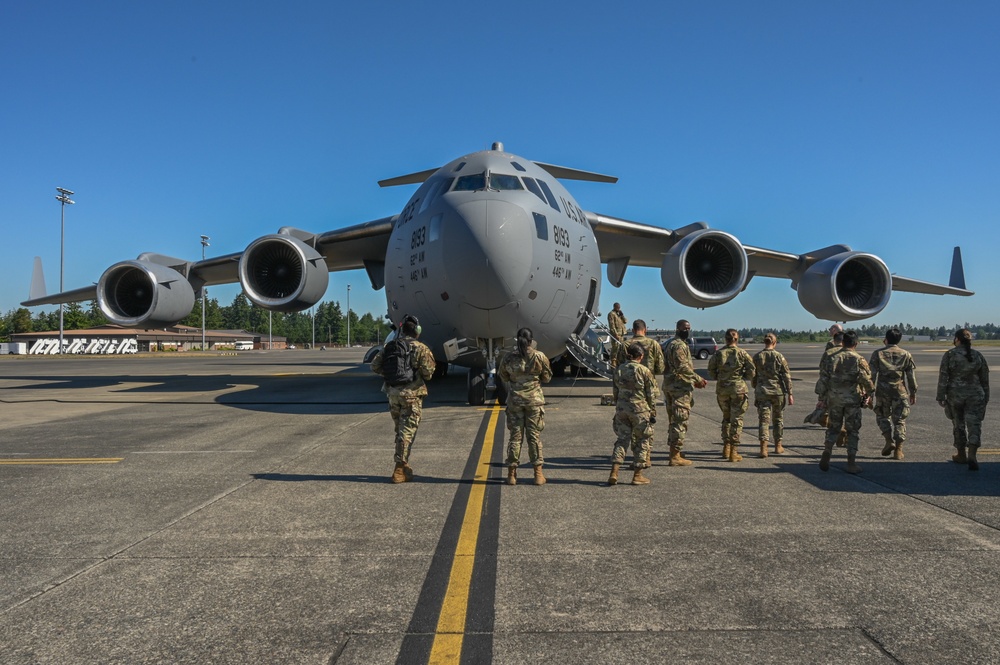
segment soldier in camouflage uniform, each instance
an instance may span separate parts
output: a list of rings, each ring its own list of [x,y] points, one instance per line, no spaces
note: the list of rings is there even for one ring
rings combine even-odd
[[[625,337],[627,330],[626,326],[627,320],[621,309],[620,303],[613,303],[613,309],[608,315],[608,325],[611,335],[611,347],[609,357],[609,362],[611,367],[615,367],[619,362],[620,355],[623,350]]]
[[[708,382],[695,373],[690,348],[687,343],[691,328],[690,323],[682,319],[677,322],[676,335],[670,342],[664,352],[665,372],[663,387],[664,398],[670,421],[668,439],[670,450],[669,466],[687,466],[693,463],[683,457],[682,452],[688,422],[693,404],[693,392],[695,388],[702,389]]]
[[[833,337],[834,346],[829,341],[819,364],[819,376],[829,379],[833,356],[843,350],[842,342],[844,334],[842,330],[838,330]],[[814,411],[803,422],[812,422],[825,428],[829,426],[829,417],[828,408],[819,400]],[[837,447],[846,447],[847,441],[846,428],[843,427],[836,443]]]
[[[848,473],[856,474],[862,471],[856,463],[860,429],[862,424],[862,408],[868,404],[875,389],[868,364],[856,351],[858,337],[856,332],[848,331],[844,333],[842,350],[830,356],[829,371],[822,373],[815,389],[820,398],[820,403],[829,410],[830,418],[820,463],[820,470],[828,471],[833,448],[841,432],[842,427],[846,427],[847,437]]]
[[[508,389],[506,412],[507,427],[510,433],[506,459],[508,469],[507,484],[516,485],[516,471],[519,464],[522,440],[527,437],[529,458],[534,470],[534,485],[544,485],[546,480],[542,472],[544,460],[540,433],[544,428],[544,397],[540,383],[548,383],[552,377],[551,366],[546,356],[534,348],[533,335],[529,328],[521,328],[517,333],[515,350],[503,357],[498,368],[498,375]]]
[[[665,371],[665,362],[662,349],[657,341],[645,335],[648,329],[643,319],[636,319],[632,326],[633,337],[620,348],[618,363],[627,362],[626,351],[627,347],[633,343],[639,343],[643,348],[643,355],[642,364],[655,375],[662,375]],[[657,398],[659,393],[657,388]]]
[[[883,456],[893,455],[894,459],[903,460],[903,444],[906,438],[905,422],[911,407],[916,401],[917,384],[914,377],[915,365],[910,353],[898,346],[903,335],[898,328],[891,328],[886,331],[884,342],[886,346],[873,352],[869,362],[873,381],[876,385],[874,410],[877,424],[885,440],[885,444],[881,452]]]
[[[399,327],[399,333],[411,347],[410,364],[414,371],[414,380],[407,384],[395,387],[384,384],[383,391],[387,393],[389,406],[395,429],[395,467],[391,479],[394,484],[412,481],[413,471],[408,462],[411,447],[421,419],[423,398],[428,394],[426,383],[432,376],[436,367],[432,353],[428,347],[416,339],[421,331],[417,318],[406,314]],[[372,361],[371,366],[373,372],[382,375],[383,354],[381,350]]]
[[[768,434],[773,419],[775,450],[775,454],[784,454],[782,442],[783,430],[783,412],[786,402],[790,405],[795,404],[791,389],[790,371],[786,360],[780,352],[776,351],[777,337],[772,333],[767,333],[764,338],[764,349],[752,356],[756,372],[752,384],[755,389],[755,405],[758,411],[760,456],[765,459],[768,455]]]
[[[656,381],[652,373],[642,364],[644,347],[634,341],[626,350],[628,362],[619,364],[615,371],[613,392],[616,404],[616,411],[613,424],[617,439],[612,456],[612,469],[608,481],[609,486],[617,484],[619,467],[624,461],[627,445],[631,444],[634,472],[631,485],[649,485],[649,479],[643,475],[642,470],[649,467],[649,457],[656,414]]]
[[[709,377],[716,381],[717,400],[722,413],[721,433],[722,437],[724,458],[735,463],[743,458],[738,452],[743,425],[743,417],[748,408],[749,401],[746,380],[753,380],[756,374],[753,358],[744,350],[738,346],[739,334],[735,329],[727,329],[725,336],[726,345],[711,357],[708,367]]]
[[[983,355],[971,347],[972,334],[968,329],[960,329],[955,333],[954,348],[947,351],[941,361],[936,398],[953,424],[954,445],[957,450],[952,459],[958,463],[967,463],[970,470],[978,470],[977,451],[981,443],[981,426],[990,396],[989,379],[989,368]]]

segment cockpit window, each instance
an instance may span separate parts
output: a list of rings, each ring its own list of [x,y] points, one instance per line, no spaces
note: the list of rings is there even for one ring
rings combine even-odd
[[[528,177],[524,177],[524,183],[527,187],[527,189],[537,196],[543,203],[547,202],[544,195],[538,185],[536,181],[532,178]]]
[[[516,162],[512,161],[511,164],[515,169],[521,172],[526,172],[526,170],[523,166]]]
[[[459,177],[456,182],[454,189],[454,191],[476,191],[486,189],[485,177],[485,173],[480,173],[478,174],[470,175]]]
[[[518,177],[511,175],[496,174],[490,174],[490,187],[495,190],[503,191],[518,190],[522,190],[524,189]]]
[[[454,172],[458,172],[467,164],[464,161],[460,163],[453,169]]]
[[[558,212],[561,212],[559,207],[556,199],[547,183],[543,180],[538,180],[537,182],[541,187],[544,192],[550,206]]]

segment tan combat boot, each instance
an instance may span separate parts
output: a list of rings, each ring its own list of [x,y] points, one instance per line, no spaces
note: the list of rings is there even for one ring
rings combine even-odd
[[[904,443],[900,442],[894,446],[893,458],[896,460],[900,460],[904,459],[903,448],[903,444]]]
[[[966,454],[966,446],[962,445],[960,446],[956,446],[957,452],[952,456],[952,460],[957,463],[962,464],[966,464],[968,461]]]
[[[848,452],[848,462],[846,470],[849,474],[859,474],[862,470],[860,466],[856,464],[856,452]]]
[[[730,456],[731,448],[731,443],[725,442],[723,446],[723,450],[722,454],[724,459],[728,460]]]
[[[682,456],[679,448],[673,447],[671,450],[671,454],[668,462],[668,466],[688,466],[693,463]]]
[[[968,446],[967,461],[969,470],[974,471],[980,470],[977,459],[977,454],[978,446],[972,446]]]
[[[730,450],[729,461],[735,463],[740,461],[744,458],[738,452],[738,443],[733,441],[730,445]]]
[[[826,443],[819,463],[820,470],[827,472],[830,466],[830,460],[832,455],[833,443]]]
[[[403,470],[406,483],[412,481],[414,473],[412,469],[407,462],[403,464]]]
[[[776,440],[778,441],[775,441],[775,446],[774,453],[779,455],[785,453],[785,450],[780,440]]]
[[[651,481],[646,477],[642,474],[642,469],[636,469],[630,484],[635,485],[645,485],[650,484]]]
[[[881,456],[887,456],[892,455],[895,449],[895,444],[892,438],[892,434],[884,434],[885,444],[881,452]]]
[[[546,484],[547,481],[542,472],[542,466],[540,464],[533,467],[534,473],[534,484],[539,486]]]
[[[618,475],[620,464],[616,463],[613,463],[609,477],[607,483],[610,486],[615,486],[618,482]]]
[[[768,458],[768,442],[765,440],[760,441],[760,458]]]
[[[506,480],[506,484],[511,485],[517,485],[517,480],[516,475],[517,467],[513,465],[508,467],[508,472]]]
[[[404,469],[404,464],[398,462],[395,466],[394,471],[391,478],[392,483],[397,484],[403,483],[407,481]]]

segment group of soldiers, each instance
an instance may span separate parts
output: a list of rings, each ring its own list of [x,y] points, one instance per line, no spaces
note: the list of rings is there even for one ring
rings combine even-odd
[[[615,411],[613,428],[616,435],[608,484],[615,485],[629,449],[632,454],[633,485],[650,484],[643,471],[650,467],[654,427],[661,396],[668,416],[669,466],[691,466],[683,451],[695,390],[705,388],[708,382],[696,373],[689,345],[690,321],[678,320],[674,336],[664,348],[647,334],[646,323],[638,318],[631,324],[632,337],[626,340],[627,321],[617,302],[609,316]],[[908,411],[916,402],[915,366],[911,354],[899,346],[902,336],[898,328],[887,329],[884,347],[875,351],[868,362],[857,352],[858,334],[834,324],[819,367],[816,410],[806,420],[827,426],[819,468],[827,472],[835,445],[846,447],[849,474],[862,472],[856,461],[863,408],[872,408],[885,442],[881,455],[902,461]],[[774,454],[783,454],[783,410],[794,403],[789,365],[777,348],[774,333],[764,335],[764,348],[753,356],[739,346],[739,333],[733,328],[725,333],[725,345],[709,359],[708,374],[716,382],[716,397],[722,415],[721,432],[724,459],[734,463],[743,459],[739,449],[751,388],[759,420],[759,455],[767,458],[773,429]],[[506,421],[510,436],[506,452],[507,484],[516,485],[522,443],[526,438],[536,486],[547,483],[542,471],[544,460],[540,433],[544,428],[544,397],[541,386],[553,377],[549,360],[536,349],[530,328],[519,329],[514,349],[502,357],[496,372],[507,389]],[[978,470],[977,452],[981,439],[981,425],[989,398],[989,368],[982,354],[971,348],[972,334],[964,328],[955,333],[954,347],[942,357],[936,398],[953,424],[954,461]],[[417,339],[421,329],[415,316],[405,316],[400,324],[397,339],[404,341],[410,373],[406,383],[385,385],[395,430],[394,483],[409,482],[414,476],[408,460],[419,422],[427,383],[436,370],[432,351]],[[372,371],[385,375],[387,345],[372,361]],[[663,374],[662,393],[655,376]]]

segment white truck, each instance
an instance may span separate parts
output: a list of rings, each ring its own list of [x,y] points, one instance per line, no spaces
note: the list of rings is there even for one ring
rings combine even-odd
[[[14,355],[27,354],[27,344],[23,342],[13,342],[11,343],[0,343],[0,354],[5,355],[9,354]]]

